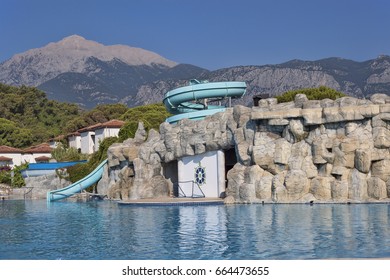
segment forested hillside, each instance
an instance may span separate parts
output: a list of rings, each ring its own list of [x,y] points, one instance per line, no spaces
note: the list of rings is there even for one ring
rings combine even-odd
[[[66,133],[77,131],[78,129],[86,127],[93,125],[97,123],[103,123],[113,119],[119,119],[128,109],[127,105],[121,104],[106,104],[100,105],[91,110],[82,110],[80,114],[69,121],[63,129],[63,132]]]
[[[50,138],[57,136],[63,132],[63,128],[72,120],[81,114],[78,106],[74,104],[57,102],[58,101],[48,100],[45,93],[33,87],[25,87],[27,86],[16,87],[0,84],[0,145],[6,145],[21,148],[46,141]]]
[[[47,99],[46,94],[37,88],[24,86],[18,87],[5,85],[0,83],[0,145],[6,145],[18,148],[24,148],[35,144],[39,144],[59,135],[70,133],[97,123],[102,123],[114,119],[121,119],[127,122],[121,134],[122,141],[129,137],[133,137],[139,121],[144,122],[145,128],[148,129],[153,128],[158,129],[160,123],[164,121],[169,115],[163,104],[154,104],[132,108],[129,109],[126,105],[120,104],[110,104],[100,105],[93,109],[88,111],[80,109],[77,105],[69,103],[59,102]]]

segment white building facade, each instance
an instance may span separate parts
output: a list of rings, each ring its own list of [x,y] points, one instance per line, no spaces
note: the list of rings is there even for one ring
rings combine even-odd
[[[95,152],[99,150],[100,143],[106,138],[111,137],[117,137],[119,134],[120,128],[124,125],[123,121],[116,120],[112,120],[102,124],[95,129]]]
[[[22,163],[28,162],[26,163],[36,163],[41,162],[48,161],[52,158],[51,153],[53,149],[50,145],[45,143],[40,145],[31,147],[27,149],[23,150],[21,162],[22,160]]]
[[[69,147],[74,148],[81,151],[81,136],[79,132],[75,132],[67,135],[67,139]]]
[[[104,123],[100,123],[81,129],[74,133],[70,134],[67,136],[69,147],[73,147],[80,150],[82,154],[91,154],[99,150],[100,143],[106,138],[111,137],[117,137],[119,134],[120,128],[124,125],[123,121],[116,120],[112,120]]]
[[[40,145],[31,147],[24,150],[11,147],[7,146],[0,146],[0,166],[8,165],[12,168],[16,166],[19,166],[25,163],[35,163],[44,161],[48,161],[52,158],[51,154],[52,148],[47,144],[42,144]]]
[[[81,140],[80,145],[81,143],[80,149],[81,147],[81,153],[86,154],[91,154],[94,152],[95,142],[95,132],[93,131],[80,131]]]
[[[12,168],[16,165],[21,165],[22,161],[22,152],[24,152],[20,149],[15,148],[3,145],[4,146],[0,146],[0,166],[9,166]]]

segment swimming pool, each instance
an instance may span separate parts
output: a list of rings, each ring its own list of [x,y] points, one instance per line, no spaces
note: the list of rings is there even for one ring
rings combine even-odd
[[[0,201],[0,259],[41,260],[69,259],[76,260],[91,260],[158,259],[163,260],[184,259],[278,259],[379,258],[390,257],[390,204],[327,205],[323,204],[235,205],[137,207],[118,206],[116,202],[104,201],[97,201],[85,203],[69,202],[59,202],[48,204],[43,199],[34,201]]]

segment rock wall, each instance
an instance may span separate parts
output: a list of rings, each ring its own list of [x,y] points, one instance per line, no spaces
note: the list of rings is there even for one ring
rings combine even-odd
[[[173,195],[173,180],[165,175],[164,167],[181,157],[203,153],[207,151],[235,149],[237,162],[227,175],[226,203],[254,203],[263,202],[284,203],[317,201],[318,202],[367,202],[390,201],[390,97],[384,94],[374,94],[369,101],[346,97],[335,100],[308,101],[305,95],[297,95],[294,102],[278,104],[275,98],[260,100],[259,106],[251,108],[237,106],[199,121],[182,120],[177,125],[161,124],[159,132],[152,130],[147,137],[141,124],[134,139],[110,147],[108,153],[110,174],[107,192],[110,198],[121,199],[147,198]]]
[[[35,177],[29,177],[25,179],[26,186],[18,189],[14,187],[11,197],[13,199],[46,199],[48,191],[59,189],[66,187],[72,183],[65,179],[61,178],[56,174],[49,174],[51,175],[46,175]]]

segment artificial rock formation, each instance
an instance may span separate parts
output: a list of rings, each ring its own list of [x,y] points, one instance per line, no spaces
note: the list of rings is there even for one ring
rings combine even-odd
[[[57,173],[55,174],[44,175],[36,177],[29,177],[25,178],[26,187],[18,188],[13,188],[11,198],[14,199],[46,199],[47,192],[58,189],[65,188],[72,183],[66,179],[66,171],[62,170],[57,170]]]
[[[146,141],[146,132],[142,123],[140,123],[134,139],[127,139],[124,143],[112,145],[108,150],[108,165],[110,177],[103,177],[103,182],[98,185],[98,192],[106,194],[111,199],[119,199],[126,200],[130,199],[151,198],[169,196],[171,193],[171,186],[162,174],[161,160],[157,152],[153,152],[155,142],[160,139],[160,135],[154,130],[150,130],[148,139]]]
[[[172,195],[173,182],[164,170],[169,164],[182,157],[194,155],[216,150],[235,150],[237,161],[233,168],[227,172],[226,203],[254,203],[269,202],[273,203],[310,202],[355,202],[390,201],[390,98],[384,94],[374,94],[369,101],[346,97],[335,100],[308,101],[305,95],[297,95],[294,102],[278,104],[275,98],[260,100],[258,106],[250,108],[239,105],[199,121],[182,120],[177,124],[173,125],[166,123],[160,124],[160,132],[152,130],[147,137],[142,125],[138,129],[136,137],[121,144],[114,144],[108,151],[110,174],[107,192],[110,198],[125,199],[146,198]]]

